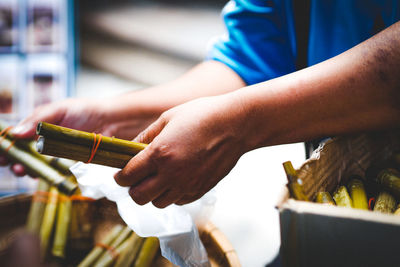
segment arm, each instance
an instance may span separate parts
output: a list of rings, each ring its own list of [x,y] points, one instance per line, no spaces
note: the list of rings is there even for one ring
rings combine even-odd
[[[253,113],[252,132],[262,132],[266,134],[250,137],[249,149],[269,145],[309,140],[319,137],[328,136],[398,127],[400,120],[400,21],[372,38],[353,48],[331,59],[298,72],[244,89],[232,94],[236,98],[240,98],[248,113]]]
[[[110,136],[115,136],[126,139],[131,139],[159,117],[162,112],[174,106],[201,96],[222,94],[243,87],[244,83],[238,75],[225,65],[216,61],[207,61],[198,65],[181,77],[168,83],[151,88],[122,95],[109,99],[92,100],[88,99],[70,99],[42,106],[36,109],[33,114],[21,122],[13,129],[13,134],[20,138],[34,138],[36,126],[39,121],[44,121],[67,127],[100,133]],[[14,164],[11,169],[18,175],[25,175],[25,170],[20,164]],[[9,164],[4,156],[0,155],[0,167]]]
[[[282,77],[219,96],[199,99],[168,110],[154,123],[135,139],[151,144],[131,160],[126,167],[114,177],[119,185],[130,186],[130,194],[137,203],[142,204],[150,202],[159,207],[164,207],[172,203],[183,204],[196,200],[217,184],[234,166],[243,153],[259,147],[301,141],[323,136],[398,127],[400,120],[400,21],[374,37],[338,56],[314,66]]]
[[[241,78],[233,71],[224,64],[216,61],[206,61],[196,66],[185,74],[173,81],[150,88],[118,96],[108,101],[104,112],[106,121],[116,121],[123,127],[111,127],[107,124],[105,131],[111,131],[108,135],[118,135],[122,138],[127,139],[132,139],[141,131],[160,116],[165,111],[175,106],[200,97],[219,95],[239,89],[245,85]],[[120,130],[130,124],[136,125],[136,118],[140,119],[149,118],[148,123],[129,130],[129,135],[120,136],[125,132]]]
[[[41,121],[51,122],[59,125],[83,130],[100,132],[106,135],[114,135],[121,138],[131,139],[144,129],[152,122],[159,117],[161,113],[170,108],[196,98],[209,95],[217,95],[235,90],[244,86],[244,83],[238,75],[225,65],[216,61],[208,61],[199,64],[182,76],[173,81],[150,88],[121,95],[108,99],[93,100],[89,99],[70,99],[42,106],[36,109],[33,114],[21,122],[13,131],[14,135],[21,138],[30,138],[34,137],[35,133],[36,124]]]

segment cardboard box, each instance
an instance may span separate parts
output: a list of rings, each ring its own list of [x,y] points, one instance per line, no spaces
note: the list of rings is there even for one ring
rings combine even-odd
[[[336,266],[400,266],[399,252],[400,242],[400,216],[388,214],[383,214],[362,210],[351,209],[308,202],[297,201],[289,198],[287,188],[277,206],[280,213],[281,239],[281,254],[283,266]],[[371,163],[387,158],[394,151],[399,150],[400,137],[399,132],[391,132],[342,137],[328,141],[323,147],[301,166],[298,171],[299,177],[303,180],[305,193],[310,199],[314,199],[314,194],[319,191],[334,191],[338,184],[347,184],[347,179],[354,174],[364,176],[365,171]]]

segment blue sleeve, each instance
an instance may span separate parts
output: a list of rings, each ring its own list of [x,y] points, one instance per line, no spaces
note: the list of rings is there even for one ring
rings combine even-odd
[[[264,81],[295,71],[295,38],[291,1],[287,1],[235,0],[231,0],[224,8],[222,13],[227,30],[227,34],[216,39],[209,50],[207,59],[217,60],[225,64],[232,69],[249,85]]]

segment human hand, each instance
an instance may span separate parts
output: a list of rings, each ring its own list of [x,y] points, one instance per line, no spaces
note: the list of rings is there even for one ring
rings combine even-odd
[[[52,103],[38,107],[32,114],[12,129],[11,133],[17,138],[31,139],[35,137],[36,126],[39,121],[44,121],[66,127],[92,132],[96,132],[108,136],[115,136],[126,139],[131,139],[152,122],[155,118],[148,116],[143,116],[132,114],[117,114],[113,111],[113,107],[117,105],[118,98],[116,98],[111,101],[107,100],[75,99],[68,99],[63,101]],[[11,170],[18,176],[22,176],[26,174],[23,166],[19,164],[11,164]],[[0,155],[0,166],[5,166],[9,164],[8,160],[4,155]]]
[[[203,98],[189,102],[171,109],[163,113],[160,118],[139,135],[134,141],[146,143],[150,143],[148,147],[131,159],[127,166],[115,175],[116,182],[122,186],[130,186],[129,192],[133,200],[138,204],[143,205],[151,201],[156,207],[163,208],[173,203],[180,205],[189,203],[198,199],[211,189],[224,177],[230,172],[242,154],[246,152],[244,141],[247,134],[245,125],[246,121],[244,113],[239,104],[230,97],[222,96]]]

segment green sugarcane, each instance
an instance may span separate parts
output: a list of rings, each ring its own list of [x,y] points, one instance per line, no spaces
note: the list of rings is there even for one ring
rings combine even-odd
[[[93,220],[95,219],[94,214],[95,210],[95,206],[91,201],[81,200],[73,201],[72,207],[70,227],[69,231],[68,238],[69,247],[74,251],[88,251],[92,248],[93,244],[94,228]]]
[[[91,251],[83,260],[78,266],[79,267],[86,267],[93,266],[94,263],[99,259],[102,254],[106,251],[104,247],[100,246],[95,246]],[[117,225],[112,228],[112,229],[105,237],[100,243],[103,245],[110,246],[113,241],[120,235],[123,229],[124,229],[122,225]]]
[[[399,204],[396,209],[394,213],[394,215],[400,215],[400,204]]]
[[[32,198],[31,204],[26,225],[26,229],[30,232],[39,235],[43,217],[47,201],[48,201],[48,197],[50,186],[46,181],[39,179],[37,189]]]
[[[144,239],[137,235],[138,234],[133,233],[130,237],[117,248],[117,252],[119,252],[119,255],[115,264],[114,263],[114,267],[130,267],[135,260],[141,247],[143,243]]]
[[[387,213],[392,213],[396,206],[396,201],[394,197],[389,193],[385,191],[381,191],[378,195],[378,196],[375,203],[374,208],[373,210],[378,212]]]
[[[36,149],[36,141],[23,139],[18,139],[14,137],[12,133],[8,132],[6,136],[7,136],[7,138],[11,140],[15,140],[15,144],[20,148],[46,163],[56,168],[56,169],[64,174],[71,174],[69,170],[70,167],[76,163],[75,161],[70,160],[66,159],[62,159],[49,156],[40,154]],[[0,120],[0,131],[2,131],[9,127],[10,127],[10,125]]]
[[[65,176],[60,173],[55,169],[33,155],[17,146],[18,145],[13,145],[13,141],[5,137],[0,143],[0,152],[6,153],[7,157],[14,162],[21,163],[27,170],[31,174],[45,180],[52,185],[56,186],[63,192],[67,194],[71,194],[77,189],[77,185],[66,180]]]
[[[62,141],[73,144],[77,144],[91,147],[93,144],[93,133],[86,132],[68,128],[59,126],[44,122],[39,122],[37,126],[36,133],[41,136],[51,139]],[[99,150],[104,150],[127,154],[132,156],[137,154],[147,146],[147,144],[138,143],[120,139],[112,137],[103,136],[101,142],[99,146]]]
[[[333,197],[338,207],[339,206],[352,208],[353,206],[352,199],[351,199],[347,190],[345,186],[340,186],[335,192],[333,195]]]
[[[303,184],[301,179],[298,178],[297,173],[292,164],[290,161],[288,161],[283,163],[283,165],[285,172],[287,176],[288,182],[287,186],[288,186],[291,196],[297,200],[308,201],[309,201],[309,199],[304,192]]]
[[[132,234],[132,230],[128,227],[126,226],[121,232],[115,239],[116,240],[112,241],[110,246],[112,250],[108,250],[103,254],[101,256],[96,262],[94,266],[97,267],[101,267],[110,266],[115,260],[115,256],[119,254],[116,250],[128,237]]]
[[[57,219],[56,228],[53,245],[52,250],[52,254],[57,257],[61,258],[65,258],[65,249],[67,241],[69,226],[71,218],[72,202],[70,198],[64,194],[60,194],[58,205]]]
[[[400,174],[397,170],[389,168],[387,168],[378,173],[377,177],[376,179],[378,183],[382,185],[383,188],[394,195],[398,198],[400,198]]]
[[[316,202],[323,204],[325,204],[336,205],[332,197],[329,192],[318,192],[316,196]]]
[[[359,209],[368,210],[368,203],[366,194],[363,182],[359,179],[354,178],[349,182],[348,186],[353,205],[353,207]]]
[[[54,157],[41,154],[37,151],[36,146],[37,146],[36,141],[35,141],[18,140],[18,145],[22,147],[36,157],[40,159],[49,165],[55,168],[62,173],[66,175],[71,175],[70,168],[77,162],[72,160]]]
[[[134,267],[150,267],[153,260],[159,248],[159,242],[157,238],[153,237],[148,237],[144,242],[137,258],[135,262]]]
[[[45,257],[50,241],[51,234],[53,229],[56,215],[58,198],[59,194],[59,193],[56,187],[52,186],[50,189],[49,193],[48,202],[45,209],[44,213],[43,220],[40,231],[40,237],[42,257],[43,258]]]

